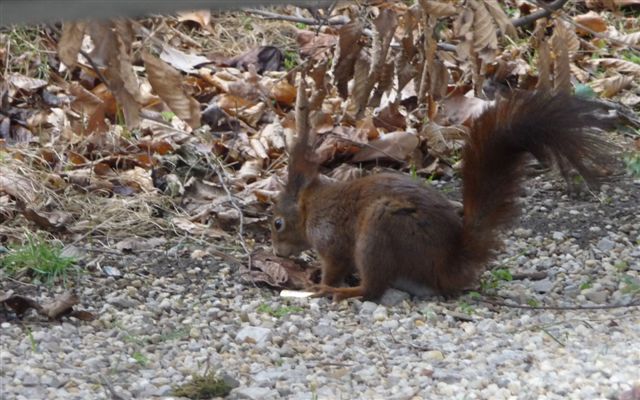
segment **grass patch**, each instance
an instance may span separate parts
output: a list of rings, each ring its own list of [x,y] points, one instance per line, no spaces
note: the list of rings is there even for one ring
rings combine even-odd
[[[623,277],[623,281],[626,285],[622,290],[623,293],[627,294],[631,294],[632,296],[636,296],[640,295],[640,281],[637,280],[632,277],[627,275]]]
[[[624,156],[624,160],[627,168],[631,175],[635,177],[640,177],[640,152],[633,152],[635,153],[628,154]]]
[[[481,291],[486,294],[490,294],[494,293],[499,286],[501,282],[508,282],[513,280],[513,276],[509,270],[505,268],[498,268],[491,271],[490,276],[481,280]]]
[[[51,284],[61,277],[66,283],[66,278],[70,269],[75,263],[75,258],[62,256],[63,246],[50,242],[37,235],[27,235],[26,243],[20,246],[13,248],[9,248],[9,252],[0,258],[0,268],[4,269],[9,276],[16,277],[20,277],[26,275],[32,275],[35,279]]]
[[[208,399],[214,397],[223,397],[229,394],[232,388],[224,380],[216,378],[212,372],[205,375],[200,375],[194,374],[192,381],[185,384],[174,389],[172,394],[177,397],[186,397],[190,399]]]
[[[139,365],[144,367],[145,366],[147,365],[149,361],[147,357],[142,353],[139,351],[135,351],[132,355],[132,357]]]

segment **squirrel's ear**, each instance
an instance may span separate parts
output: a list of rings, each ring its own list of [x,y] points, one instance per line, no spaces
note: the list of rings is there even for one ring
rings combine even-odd
[[[295,113],[296,129],[297,135],[290,152],[290,156],[288,172],[288,182],[286,188],[290,193],[296,195],[316,178],[318,173],[318,164],[313,149],[311,130],[309,122],[309,104],[306,89],[305,74],[301,73],[297,88]]]
[[[290,159],[288,169],[288,180],[285,189],[289,192],[295,195],[301,190],[308,186],[318,176],[318,164],[311,145],[301,141],[309,138],[308,137],[298,137],[290,154]]]

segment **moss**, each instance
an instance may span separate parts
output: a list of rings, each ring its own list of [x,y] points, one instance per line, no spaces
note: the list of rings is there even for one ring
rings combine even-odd
[[[216,378],[212,372],[205,375],[200,375],[194,374],[192,381],[174,389],[173,395],[179,397],[186,397],[192,399],[209,399],[213,397],[223,397],[229,394],[232,388],[221,379]]]

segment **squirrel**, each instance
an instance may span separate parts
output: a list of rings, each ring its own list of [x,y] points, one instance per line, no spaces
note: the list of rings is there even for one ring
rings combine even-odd
[[[532,155],[544,164],[557,166],[567,179],[569,167],[576,170],[590,186],[596,186],[607,175],[615,146],[598,135],[593,128],[606,129],[613,127],[612,120],[596,114],[605,107],[597,102],[561,93],[519,92],[497,101],[471,122],[470,132],[462,150],[462,215],[445,196],[435,189],[401,173],[381,173],[344,182],[333,182],[321,177],[307,128],[300,132],[291,150],[288,168],[288,181],[275,200],[271,225],[272,242],[275,255],[287,257],[311,248],[317,252],[321,261],[321,284],[313,286],[316,296],[333,295],[334,301],[356,297],[377,301],[389,287],[398,287],[416,294],[420,291],[451,296],[471,287],[501,244],[499,233],[518,219],[518,200],[528,155]],[[354,287],[340,287],[347,276],[354,272],[359,273],[360,283]]]

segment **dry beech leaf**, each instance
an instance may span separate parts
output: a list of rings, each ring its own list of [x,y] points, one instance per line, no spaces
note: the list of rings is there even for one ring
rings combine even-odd
[[[497,25],[503,34],[513,38],[517,38],[517,32],[510,19],[505,13],[503,9],[496,0],[484,0],[483,2],[494,21]]]
[[[41,305],[36,301],[28,297],[19,295],[14,295],[12,291],[0,296],[0,302],[13,310],[19,317],[30,309],[35,309],[38,313],[47,317],[51,320],[58,320],[65,316],[72,316],[84,321],[90,321],[95,319],[95,315],[86,311],[74,310],[73,307],[79,303],[78,297],[71,292],[67,292],[63,293],[57,297],[51,302]]]
[[[74,21],[72,22],[65,22],[62,27],[62,31],[58,46],[58,54],[62,62],[70,68],[76,65],[78,54],[81,48],[86,28],[86,21]]]
[[[73,218],[71,213],[60,211],[55,211],[47,212],[40,210],[36,210],[28,206],[23,212],[24,217],[29,221],[33,222],[41,228],[51,231],[60,231],[65,230]]]
[[[452,151],[460,147],[460,145],[456,145],[456,141],[461,142],[465,136],[465,127],[452,125],[448,126],[442,126],[433,122],[430,122],[425,125],[420,133],[420,136],[425,137],[429,148],[429,153],[439,157],[451,156]]]
[[[608,28],[606,21],[597,13],[593,11],[590,11],[584,14],[575,16],[573,19],[575,22],[595,32],[605,32]],[[577,29],[577,33],[581,35],[586,35],[590,33],[590,32],[583,30],[578,25]]]
[[[497,52],[498,44],[496,29],[493,18],[491,16],[484,3],[476,0],[471,0],[470,4],[474,12],[473,25],[473,48],[476,54],[478,54],[485,64],[488,64],[494,60]]]
[[[630,73],[640,79],[640,65],[633,62],[620,59],[612,58],[600,58],[596,59],[590,60],[591,63],[608,69],[612,69],[618,72]]]
[[[66,152],[68,160],[73,164],[76,165],[82,165],[88,163],[89,161],[82,155],[73,151],[70,150]]]
[[[335,46],[338,41],[338,36],[322,33],[318,33],[306,30],[297,30],[296,35],[296,39],[297,43],[300,48],[300,54],[303,56],[318,60],[324,58],[324,53]]]
[[[98,43],[91,55],[94,60],[107,65],[104,75],[109,82],[109,87],[122,109],[126,125],[130,129],[138,127],[140,122],[139,116],[141,99],[140,86],[132,64],[129,44],[133,38],[120,36],[120,33],[133,35],[124,28],[118,29],[115,24],[105,21],[100,21],[88,25],[88,31],[94,43]]]
[[[201,116],[200,105],[194,98],[187,94],[183,87],[183,80],[182,76],[179,72],[163,61],[147,52],[143,52],[142,56],[148,76],[149,81],[155,92],[179,118],[186,122],[194,129],[200,127],[200,122]]]
[[[48,82],[44,80],[30,77],[17,73],[11,73],[8,77],[6,82],[13,88],[29,92],[33,92],[47,86]]]
[[[229,238],[229,235],[224,231],[220,229],[211,227],[201,223],[192,222],[186,218],[176,217],[171,220],[174,226],[194,236],[198,236],[209,237],[215,239],[224,239]]]
[[[263,164],[262,160],[247,160],[242,166],[238,172],[237,175],[238,178],[246,182],[252,182],[256,180],[261,174],[263,169]]]
[[[271,97],[279,103],[284,105],[291,106],[294,104],[296,96],[296,88],[285,80],[282,80],[277,83],[271,89]]]
[[[633,76],[616,75],[616,76],[600,79],[594,80],[591,84],[592,88],[603,97],[609,98],[617,94],[621,91],[631,86],[635,79]]]
[[[640,31],[638,31],[633,33],[622,35],[616,35],[615,38],[618,41],[631,46],[636,45],[640,43]]]
[[[195,67],[202,64],[206,64],[212,62],[208,58],[198,55],[186,53],[174,47],[164,43],[159,58],[170,65],[179,70],[186,73],[195,73],[198,71]]]
[[[408,132],[399,131],[395,132],[391,132],[382,136],[378,139],[372,141],[352,158],[352,162],[360,162],[369,161],[381,158],[389,158],[395,160],[405,160],[416,148],[419,144],[419,140],[417,136]]]
[[[201,28],[207,27],[211,21],[211,10],[196,10],[194,11],[183,11],[177,13],[177,18],[179,22],[190,21],[199,24]]]
[[[155,191],[150,173],[146,169],[139,167],[135,167],[125,171],[120,171],[118,175],[121,181],[135,182],[138,187],[147,193]],[[136,159],[140,159],[140,156],[137,156]]]
[[[354,75],[354,68],[356,60],[360,59],[360,51],[362,47],[360,40],[363,30],[363,24],[357,21],[353,21],[340,28],[339,32],[338,49],[336,54],[337,60],[334,69],[334,74],[336,85],[338,92],[342,98],[347,98],[348,94],[348,83]]]
[[[265,139],[269,145],[270,150],[275,150],[280,153],[285,150],[286,145],[284,135],[284,129],[279,121],[274,121],[274,122],[264,125],[259,133],[260,137]]]
[[[590,73],[587,71],[579,67],[574,63],[570,63],[570,70],[573,75],[579,82],[586,83],[592,79]]]
[[[379,112],[378,115],[373,118],[374,126],[385,129],[387,131],[405,130],[407,128],[405,116],[401,113],[398,104],[391,103],[386,107]]]
[[[108,126],[105,121],[106,115],[106,109],[105,102],[100,98],[79,84],[75,82],[69,85],[69,93],[74,96],[74,100],[71,105],[73,110],[86,117],[86,121],[83,125],[83,130],[79,132],[87,133],[104,132],[108,130]]]
[[[25,205],[33,204],[37,200],[36,184],[30,180],[23,176],[18,174],[7,167],[0,165],[0,194],[6,194]]]
[[[437,119],[440,121],[442,125],[461,125],[471,118],[472,119],[480,115],[491,102],[475,97],[470,97],[460,95],[456,96],[452,96],[442,101],[442,106]]]
[[[458,9],[452,4],[444,2],[438,1],[425,0],[421,0],[420,4],[427,14],[437,17],[447,17],[455,15],[458,13]]]
[[[252,262],[251,269],[249,273],[254,282],[262,282],[272,287],[278,288],[301,289],[308,287],[313,284],[312,276],[318,272],[318,268],[304,268],[292,260],[278,257],[266,251],[259,251],[252,254]]]

